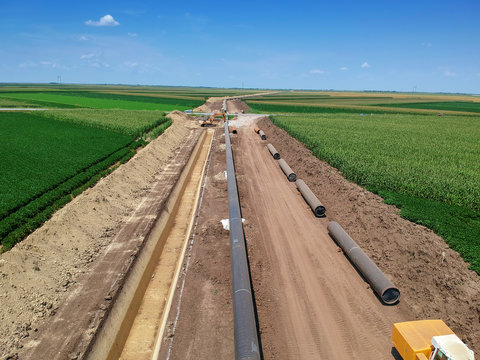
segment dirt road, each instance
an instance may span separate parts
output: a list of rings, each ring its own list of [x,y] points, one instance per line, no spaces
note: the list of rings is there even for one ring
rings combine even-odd
[[[394,306],[384,306],[352,266],[330,237],[327,230],[328,218],[316,219],[297,191],[294,183],[289,183],[279,167],[266,148],[267,141],[263,141],[251,128],[240,128],[239,133],[239,144],[233,148],[238,176],[240,180],[240,190],[243,217],[250,226],[246,226],[245,232],[249,248],[249,256],[265,359],[283,358],[296,359],[342,359],[391,358],[391,344],[390,333],[393,322],[408,320],[408,311],[401,304]]]

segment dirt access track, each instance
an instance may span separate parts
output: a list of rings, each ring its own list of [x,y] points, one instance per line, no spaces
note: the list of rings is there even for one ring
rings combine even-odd
[[[391,328],[393,322],[427,318],[442,318],[476,353],[480,351],[480,277],[468,269],[464,261],[430,230],[401,219],[396,208],[383,204],[381,198],[345,180],[338,171],[313,156],[305,147],[266,119],[249,115],[235,121],[239,133],[231,136],[258,320],[259,332],[264,359],[392,359]],[[126,164],[75,199],[23,242],[0,257],[0,321],[0,358],[39,359],[84,359],[116,300],[131,266],[144,250],[144,241],[174,187],[202,132],[197,122],[177,112],[173,126]],[[229,232],[223,228],[220,220],[228,218],[223,127],[216,127],[202,194],[184,262],[181,269],[158,359],[230,359],[234,357],[229,248]],[[394,306],[384,306],[329,236],[326,228],[329,220],[338,221],[402,292],[400,303]],[[289,183],[265,146],[270,141],[300,178],[306,182],[327,208],[327,218],[315,218],[293,183]],[[267,134],[267,141],[262,141],[252,130],[256,122]],[[73,303],[78,311],[67,311]],[[215,111],[207,105],[205,111]]]

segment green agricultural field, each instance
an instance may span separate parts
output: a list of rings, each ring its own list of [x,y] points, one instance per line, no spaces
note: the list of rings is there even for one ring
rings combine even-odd
[[[298,114],[287,116],[274,116],[274,123],[305,144],[316,156],[342,171],[345,177],[384,197],[385,201],[401,208],[402,216],[431,228],[440,235],[470,263],[472,268],[480,274],[480,118],[472,116],[443,116],[400,114],[382,114],[366,115],[343,113],[321,113],[317,114]]]
[[[132,110],[100,109],[69,109],[65,110],[51,110],[39,112],[39,116],[51,118],[61,121],[71,122],[82,125],[109,130],[123,134],[139,136],[164,122],[165,118],[163,111]]]
[[[84,108],[107,109],[147,110],[153,110],[170,111],[175,109],[180,110],[190,109],[190,106],[180,105],[176,105],[173,100],[172,104],[133,100],[122,100],[118,98],[109,98],[82,96],[78,95],[74,96],[70,95],[53,93],[43,93],[39,92],[23,93],[1,93],[1,97],[5,99],[21,100],[26,101],[32,101],[38,104],[45,103],[47,107],[50,104],[55,104],[56,107],[75,107]]]
[[[100,178],[113,170],[112,166],[120,162],[125,162],[134,155],[137,147],[145,145],[146,141],[159,136],[172,122],[165,117],[164,111],[90,109],[58,109],[33,113],[19,112],[0,112],[0,131],[2,138],[0,145],[0,181],[2,185],[0,189],[0,240],[4,251],[10,248],[49,218],[53,212],[64,205]]]
[[[460,111],[469,112],[480,113],[480,102],[453,101],[449,102],[420,102],[412,103],[380,104],[375,106],[383,106],[403,108],[416,109],[427,109],[443,111]]]
[[[321,92],[308,92],[294,91],[248,99],[246,101],[253,111],[265,113],[278,113],[289,112],[300,113],[340,113],[344,112],[355,113],[371,113],[378,114],[385,113],[436,114],[440,111],[459,114],[474,114],[480,112],[480,102],[475,102],[472,96],[424,94],[379,93]]]

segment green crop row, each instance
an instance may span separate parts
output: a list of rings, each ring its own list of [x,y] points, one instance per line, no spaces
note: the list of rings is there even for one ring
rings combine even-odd
[[[43,214],[50,209],[59,201],[63,203],[62,199],[65,197],[71,197],[79,193],[77,189],[83,188],[85,184],[91,185],[92,181],[97,175],[105,172],[109,167],[117,162],[130,157],[134,154],[137,147],[145,144],[141,140],[132,143],[128,146],[118,150],[114,153],[101,161],[78,173],[58,186],[43,194],[11,214],[0,221],[0,237],[3,247],[7,250],[29,233],[29,231],[39,226],[43,222],[38,222],[44,217],[38,217],[37,214]]]
[[[38,115],[64,122],[69,122],[85,126],[108,130],[127,135],[138,136],[145,133],[158,126],[166,120],[164,111],[128,110],[91,109],[73,109],[71,110],[51,110],[42,112]]]
[[[386,201],[401,208],[402,216],[433,229],[440,235],[470,263],[472,268],[480,273],[480,119],[472,116],[427,116],[391,114],[362,116],[350,114],[298,114],[293,116],[277,116],[273,118],[274,123],[305,144],[319,158],[339,169],[346,178],[384,197]]]
[[[368,109],[341,107],[336,107],[309,105],[297,105],[285,104],[265,103],[257,101],[247,101],[246,102],[254,112],[278,114],[279,113],[302,113],[309,114],[316,113],[335,114],[346,113],[357,114],[365,112],[369,114],[371,113],[375,114],[398,113],[398,111],[386,109],[380,109],[376,110]]]
[[[0,131],[2,138],[0,145],[0,155],[2,159],[0,166],[0,219],[33,200],[40,195],[56,187],[76,174],[134,141],[134,136],[120,134],[105,130],[92,128],[66,122],[62,122],[36,114],[28,113],[1,113],[0,115]]]
[[[151,131],[149,134],[149,138],[152,139],[154,139],[161,135],[167,128],[171,126],[172,122],[172,120],[168,119],[166,119],[166,121],[162,123]]]
[[[39,102],[42,104],[55,104],[54,107],[77,107],[101,109],[115,109],[138,110],[159,110],[163,111],[180,110],[188,109],[190,107],[183,105],[175,105],[176,101],[172,101],[171,103],[159,103],[143,101],[136,101],[116,99],[111,99],[98,97],[78,96],[70,95],[70,94],[46,92],[9,92],[11,93],[4,92],[0,94],[2,98],[27,101],[32,102]]]
[[[450,101],[448,102],[427,102],[405,103],[400,103],[378,104],[374,105],[376,106],[395,107],[400,108],[421,109],[425,109],[445,111],[454,111],[471,112],[480,113],[480,102],[454,101]]]

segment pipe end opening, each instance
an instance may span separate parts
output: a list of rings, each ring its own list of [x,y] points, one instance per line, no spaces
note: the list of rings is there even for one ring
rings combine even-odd
[[[276,160],[280,159],[280,155],[277,153],[273,155],[273,158]]]
[[[319,206],[315,208],[314,213],[316,217],[321,217],[325,216],[325,214],[326,210],[324,206]]]
[[[262,140],[266,140],[266,136],[264,135],[262,135],[261,138]]]
[[[292,173],[288,175],[288,180],[291,182],[295,182],[296,180],[296,174]]]
[[[381,297],[383,301],[387,304],[394,304],[399,301],[400,295],[400,291],[396,288],[388,288],[382,293]]]

